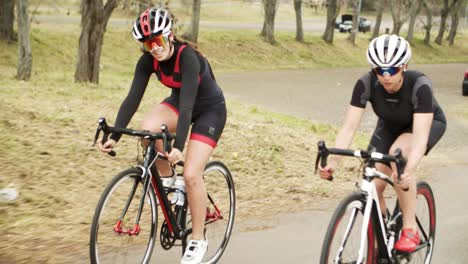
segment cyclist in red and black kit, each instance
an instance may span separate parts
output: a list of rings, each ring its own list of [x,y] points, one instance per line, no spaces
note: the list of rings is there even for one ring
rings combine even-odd
[[[393,154],[398,147],[402,150],[403,156],[407,158],[407,163],[401,176],[401,181],[395,185],[403,216],[403,224],[402,235],[395,245],[396,250],[402,252],[413,252],[420,243],[415,216],[416,204],[416,169],[420,161],[442,137],[446,128],[446,118],[441,108],[433,96],[432,85],[429,79],[421,72],[407,70],[409,61],[411,57],[411,49],[409,44],[404,38],[394,35],[382,35],[372,40],[367,51],[367,58],[372,70],[365,74],[356,82],[350,103],[345,116],[344,123],[337,136],[335,144],[337,148],[348,148],[361,121],[367,102],[370,102],[375,113],[378,117],[377,125],[369,144],[369,149],[374,149],[379,152]],[[340,156],[332,156],[326,168],[320,168],[320,177],[328,180],[336,167]],[[386,184],[383,180],[375,180],[383,213],[387,212],[383,194]],[[377,163],[376,168],[383,173],[396,175],[396,169],[394,165]]]
[[[200,263],[207,249],[208,243],[204,238],[204,225],[206,209],[206,191],[202,177],[205,165],[217,144],[226,122],[226,107],[223,94],[215,79],[208,61],[201,53],[186,43],[178,40],[172,30],[173,18],[167,10],[160,8],[150,8],[141,14],[133,24],[133,37],[142,44],[144,51],[137,63],[132,84],[129,93],[121,105],[116,119],[115,126],[125,128],[138,108],[152,74],[155,73],[159,81],[171,89],[171,95],[158,104],[144,117],[142,128],[153,132],[160,132],[161,124],[166,124],[171,132],[176,132],[176,138],[171,152],[167,154],[169,162],[176,163],[184,159],[182,154],[189,133],[189,129],[192,124],[191,131],[186,151],[183,175],[190,207],[193,232],[181,263]],[[169,175],[168,179],[174,179],[175,171],[171,171],[170,164],[166,161],[160,161],[157,165],[161,175]],[[106,143],[97,145],[104,152],[110,152],[121,136],[114,133]],[[157,148],[162,151],[160,144]]]

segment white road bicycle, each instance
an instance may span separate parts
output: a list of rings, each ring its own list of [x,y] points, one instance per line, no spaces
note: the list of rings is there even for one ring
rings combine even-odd
[[[394,188],[394,183],[390,177],[376,170],[375,163],[379,161],[388,162],[394,162],[397,166],[399,174],[398,179],[405,165],[405,161],[399,149],[394,155],[387,155],[377,152],[369,151],[329,148],[321,140],[318,144],[318,151],[315,168],[317,169],[319,161],[324,168],[328,155],[337,155],[357,157],[363,160],[365,164],[361,182],[357,191],[344,198],[336,209],[332,217],[324,239],[320,260],[320,264],[337,263],[377,264],[382,263],[420,263],[429,264],[433,253],[435,236],[436,218],[435,202],[433,193],[428,183],[420,180],[417,184],[417,201],[416,220],[421,242],[413,253],[407,253],[397,252],[394,248],[394,243],[400,238],[402,226],[402,214],[397,200],[392,211],[387,212],[385,219],[382,214],[374,180],[378,178],[385,181]]]

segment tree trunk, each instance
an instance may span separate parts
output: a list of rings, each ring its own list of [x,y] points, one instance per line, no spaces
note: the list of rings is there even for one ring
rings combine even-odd
[[[339,12],[339,8],[337,2],[337,0],[327,0],[327,20],[325,32],[323,33],[322,38],[326,43],[332,44],[333,42],[335,28],[335,24],[336,18]]]
[[[264,19],[264,24],[261,35],[264,36],[265,40],[270,43],[273,44],[276,42],[274,34],[274,24],[278,0],[263,0],[265,14]]]
[[[422,4],[426,11],[426,24],[424,27],[425,31],[425,35],[424,42],[426,45],[430,45],[431,32],[432,28],[432,15],[434,4],[434,0],[422,0]]]
[[[453,6],[453,7],[451,11],[451,25],[448,38],[449,45],[451,46],[453,45],[455,40],[455,36],[456,36],[459,23],[459,12],[462,7],[463,2],[460,0]]]
[[[302,21],[302,9],[301,11],[302,0],[294,0],[294,5],[296,17],[296,40],[300,42],[304,42],[303,30]]]
[[[434,42],[440,45],[442,44],[443,36],[445,31],[446,23],[447,18],[449,10],[448,5],[448,0],[444,0],[444,6],[442,10],[441,11],[441,18],[439,30],[438,34]]]
[[[199,29],[200,14],[201,6],[201,0],[193,0],[191,23],[187,31],[181,36],[184,38],[192,42],[197,43],[198,39]]]
[[[100,58],[104,35],[108,21],[112,12],[117,5],[117,0],[108,0],[104,7],[102,1],[103,0],[83,0],[81,6],[81,12],[82,16],[81,25],[82,29],[79,42],[77,66],[75,74],[75,82],[86,82],[99,83],[99,74]]]
[[[380,0],[378,4],[376,20],[372,36],[372,39],[377,37],[378,36],[379,36],[381,21],[382,19],[385,2],[385,0]]]
[[[15,18],[14,13],[14,9],[15,1],[13,0],[0,0],[0,40],[2,39],[8,42],[14,41],[15,40],[13,26]]]
[[[412,43],[412,42],[414,35],[414,28],[417,17],[417,16],[419,13],[421,5],[419,2],[423,0],[415,0],[411,2],[410,11],[410,18],[408,27],[408,31],[406,39],[408,42]]]
[[[356,35],[359,30],[358,26],[360,6],[361,0],[354,0],[353,2],[352,0],[353,16],[353,24],[352,28],[351,33],[348,38],[348,42],[349,41],[353,44],[355,44]]]
[[[30,25],[28,15],[28,0],[17,0],[18,36],[18,57],[17,74],[16,78],[19,80],[29,80],[31,76],[32,66],[32,55],[30,43]]]
[[[393,30],[392,34],[394,34],[399,35],[402,27],[409,17],[409,6],[412,1],[406,0],[389,0],[389,3],[393,20]]]

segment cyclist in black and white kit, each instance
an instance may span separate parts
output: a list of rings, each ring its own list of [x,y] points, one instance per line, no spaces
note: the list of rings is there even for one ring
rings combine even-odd
[[[192,126],[185,157],[185,162],[183,174],[190,208],[193,232],[181,262],[183,264],[200,263],[208,247],[208,243],[204,238],[204,225],[206,210],[206,191],[202,177],[205,166],[221,135],[226,121],[226,107],[223,94],[215,79],[208,61],[200,52],[186,43],[177,40],[172,30],[173,18],[167,10],[160,8],[150,8],[141,14],[133,25],[133,37],[140,42],[144,51],[137,63],[132,84],[129,93],[121,105],[116,119],[115,126],[125,128],[137,110],[147,87],[151,75],[155,73],[159,81],[171,89],[171,95],[160,104],[156,105],[152,111],[144,117],[142,126],[144,130],[159,132],[162,124],[166,124],[171,132],[176,132],[176,138],[171,152],[167,154],[169,162],[176,163],[184,159],[182,154],[189,132],[190,125]],[[168,175],[167,179],[171,180],[175,179],[175,171],[172,171],[167,161],[158,161],[157,165],[161,175]],[[110,152],[121,136],[114,133],[105,144],[98,142],[98,147],[104,152]],[[160,144],[157,148],[162,151]]]
[[[335,144],[337,148],[348,148],[361,121],[367,102],[370,102],[375,113],[378,117],[377,125],[368,146],[379,152],[393,154],[398,147],[402,150],[403,156],[407,158],[407,164],[401,177],[401,181],[395,185],[403,216],[403,230],[400,238],[395,245],[396,250],[402,252],[413,252],[420,243],[415,217],[416,203],[416,178],[414,174],[420,161],[440,139],[446,130],[446,118],[441,108],[434,97],[430,80],[421,72],[407,70],[409,61],[411,57],[411,49],[409,43],[401,37],[394,35],[382,35],[372,40],[367,51],[367,58],[372,70],[359,78],[355,85],[350,104],[346,113],[343,126],[337,136]],[[320,168],[320,177],[327,180],[332,174],[339,160],[339,156],[332,156],[326,168]],[[386,184],[383,180],[375,181],[383,213],[387,211],[383,195]],[[383,173],[396,175],[396,168],[387,164],[377,163],[376,168]],[[409,188],[408,192],[401,191]]]

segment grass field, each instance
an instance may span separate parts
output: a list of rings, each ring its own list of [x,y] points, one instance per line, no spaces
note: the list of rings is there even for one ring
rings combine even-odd
[[[118,156],[112,159],[97,152],[91,145],[98,117],[105,116],[112,123],[119,105],[127,93],[135,63],[139,55],[138,46],[126,28],[109,27],[106,34],[101,63],[101,80],[99,85],[73,83],[79,33],[79,27],[70,25],[32,25],[33,74],[30,82],[15,81],[17,45],[0,42],[0,162],[0,188],[12,184],[21,194],[16,201],[0,204],[0,263],[70,263],[78,256],[86,256],[90,221],[99,196],[105,185],[117,172],[135,163],[137,142],[130,139],[121,140],[117,149]],[[238,204],[237,220],[266,217],[282,213],[285,207],[293,211],[310,207],[322,198],[337,195],[353,186],[357,171],[355,161],[346,161],[338,173],[343,175],[332,185],[317,178],[311,171],[316,142],[320,139],[332,141],[336,132],[335,127],[266,111],[258,107],[239,103],[228,99],[228,121],[219,146],[212,158],[223,160],[230,168],[235,176]],[[317,35],[306,35],[306,43],[295,43],[292,33],[279,33],[277,46],[262,42],[255,31],[238,31],[202,30],[199,47],[207,54],[215,72],[318,68],[341,66],[365,66],[364,53],[367,43],[367,36],[359,36],[356,47],[346,42],[344,35],[337,35],[335,45],[325,45]],[[427,47],[417,41],[413,49],[415,63],[435,63],[468,61],[467,36],[462,35],[453,48],[435,46]],[[144,112],[169,92],[153,80],[138,113],[131,122],[130,127],[139,127]],[[355,147],[365,147],[366,136],[359,134]],[[280,141],[278,134],[286,135]]]

